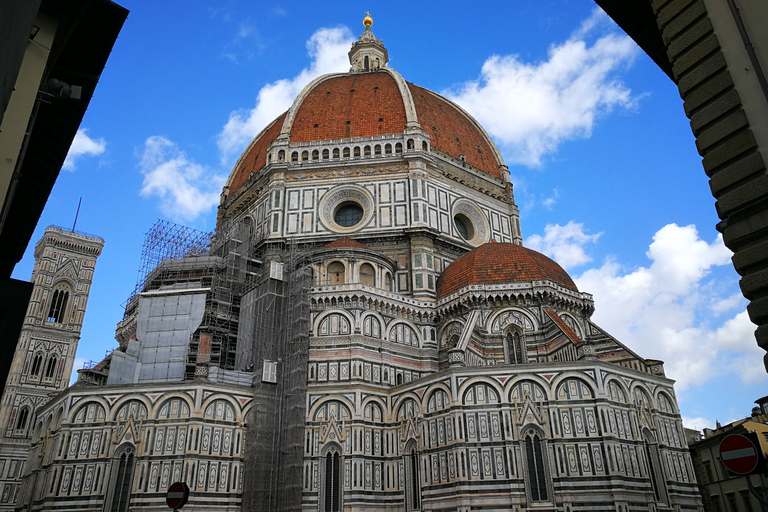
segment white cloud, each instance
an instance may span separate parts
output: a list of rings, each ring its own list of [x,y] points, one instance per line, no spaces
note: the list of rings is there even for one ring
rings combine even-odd
[[[172,141],[160,136],[152,136],[146,140],[139,164],[144,180],[140,195],[147,197],[154,196],[160,198],[160,209],[167,215],[176,220],[193,220],[202,213],[206,212],[218,204],[220,192],[225,180],[224,176],[216,175],[208,169],[188,159],[185,154]]]
[[[254,137],[266,126],[289,107],[304,87],[314,78],[327,73],[348,71],[349,63],[347,54],[354,39],[348,27],[338,27],[336,28],[321,28],[312,35],[306,44],[311,61],[310,66],[291,79],[282,79],[262,87],[258,94],[255,107],[249,110],[232,112],[227,123],[218,137],[218,146],[222,155],[222,163],[228,162],[232,156],[240,153],[250,141]]]
[[[566,42],[550,47],[547,61],[530,64],[521,61],[518,55],[492,56],[483,65],[479,79],[467,82],[444,94],[461,105],[474,115],[504,149],[508,164],[513,163],[535,166],[540,165],[543,156],[556,150],[559,144],[565,140],[589,137],[597,117],[610,111],[615,107],[632,108],[635,103],[630,90],[614,78],[618,69],[629,64],[639,52],[635,43],[625,35],[609,34],[599,38],[590,46],[584,38],[606,15],[598,9]]]
[[[650,265],[626,271],[615,261],[608,259],[601,267],[588,270],[575,279],[580,290],[594,294],[596,309],[593,320],[642,356],[664,360],[666,374],[677,381],[677,391],[684,391],[688,386],[701,384],[718,375],[730,374],[744,382],[756,382],[767,379],[762,366],[762,350],[757,346],[753,335],[755,328],[744,310],[726,321],[715,321],[711,306],[714,287],[710,287],[707,277],[713,267],[729,264],[731,254],[719,237],[711,243],[701,240],[695,227],[670,224],[656,232],[646,254],[651,261]]]
[[[596,242],[602,233],[590,234],[585,233],[583,224],[570,221],[563,227],[558,224],[545,226],[545,236],[533,235],[528,237],[524,243],[527,247],[547,255],[553,259],[566,269],[584,264],[592,260],[583,249],[586,244]]]
[[[687,417],[683,416],[682,418],[684,427],[701,431],[705,428],[715,429],[715,422],[707,418],[701,417]]]
[[[106,142],[103,138],[91,139],[87,134],[87,129],[82,128],[77,131],[61,169],[72,171],[76,170],[75,161],[83,156],[97,156],[103,154],[106,148]]]

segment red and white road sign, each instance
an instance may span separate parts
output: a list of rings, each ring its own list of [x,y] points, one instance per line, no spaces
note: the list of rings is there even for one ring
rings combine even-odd
[[[177,509],[182,507],[187,503],[189,495],[189,487],[183,482],[176,482],[169,487],[167,492],[166,499],[167,506],[173,509]]]
[[[720,444],[720,458],[728,470],[735,474],[744,475],[748,474],[756,468],[759,458],[757,449],[751,440],[744,436],[739,434],[732,434],[725,437]]]

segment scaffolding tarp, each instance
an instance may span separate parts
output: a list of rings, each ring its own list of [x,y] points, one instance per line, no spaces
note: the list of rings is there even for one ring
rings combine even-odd
[[[108,384],[119,384],[149,382],[170,382],[183,380],[188,350],[191,336],[201,324],[206,304],[206,294],[178,294],[140,298],[137,323],[136,340],[130,342],[125,354],[117,358],[113,357],[115,365],[110,369]]]
[[[268,277],[258,285],[241,304],[250,303],[247,309],[250,319],[246,320],[241,309],[240,325],[250,324],[254,370],[254,391],[253,414],[249,426],[243,506],[243,510],[249,512],[295,511],[301,509],[303,463],[303,445],[305,422],[309,321],[309,290],[311,283],[311,271],[305,266],[287,273],[285,281]],[[277,373],[264,372],[265,363],[277,363]],[[297,268],[293,260],[289,268]]]

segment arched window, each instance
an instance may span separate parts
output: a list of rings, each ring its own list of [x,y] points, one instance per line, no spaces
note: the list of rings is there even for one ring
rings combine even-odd
[[[370,57],[366,56],[364,58],[364,69],[365,71],[369,71],[369,58]]]
[[[285,150],[280,150],[278,153],[278,160],[280,161],[284,161],[285,159]]]
[[[365,145],[367,146],[364,146],[364,156],[368,157],[371,156],[371,148],[369,145]]]
[[[312,160],[314,161],[319,160],[319,151],[317,150],[313,150],[312,155]]]
[[[420,510],[421,493],[419,473],[419,456],[415,443],[406,451],[405,458],[406,477],[405,494],[405,498],[406,510],[410,512]]]
[[[525,344],[524,340],[520,333],[516,331],[509,331],[506,336],[508,357],[509,364],[523,364],[527,363]]]
[[[329,159],[329,151],[328,149],[324,149],[322,152],[322,158],[325,160]]]
[[[546,467],[544,459],[544,452],[541,439],[538,432],[531,430],[526,433],[524,440],[524,446],[526,457],[526,465],[529,484],[531,501],[549,501],[549,494],[546,473]]]
[[[396,143],[395,148],[395,152],[399,154],[400,153],[402,153],[402,143]]]
[[[339,148],[334,148],[333,151],[333,159],[337,159],[340,157],[340,153]]]
[[[383,285],[384,290],[388,291],[392,291],[392,278],[390,273],[386,272],[384,276]]]
[[[127,512],[131,496],[131,492],[134,462],[134,449],[131,445],[123,449],[114,465],[117,467],[113,484],[113,494],[110,512]]]
[[[422,149],[423,151],[427,151],[428,149],[428,145],[426,141],[422,141]]]
[[[354,157],[360,157],[361,155],[360,148],[359,146],[355,146],[353,152]]]
[[[54,290],[48,314],[48,322],[63,323],[65,318],[65,313],[69,295],[69,291],[67,286],[62,284],[57,286]]]
[[[345,284],[345,267],[343,263],[339,262],[333,262],[328,266],[327,271],[328,280],[329,284]]]
[[[408,139],[407,144],[407,149],[410,150],[414,149],[415,145],[414,140],[412,139]]]
[[[385,145],[385,154],[388,155],[392,154],[392,145],[388,143],[388,144]]]
[[[371,286],[375,286],[375,271],[372,265],[365,263],[360,266],[359,273],[359,277],[360,283],[366,285]]]
[[[374,146],[374,154],[378,156],[379,154],[380,156],[382,152],[381,149],[381,145],[378,144]]]
[[[294,163],[299,161],[299,156],[298,152],[294,151],[291,155],[291,161],[294,162]]]
[[[307,151],[303,151],[301,157],[302,161],[308,161],[309,159],[309,152]]]
[[[57,366],[58,358],[54,355],[49,358],[46,365],[46,369],[44,375],[45,379],[53,379],[55,375]]]
[[[662,502],[666,503],[665,497],[664,480],[662,470],[662,466],[659,454],[658,444],[651,431],[646,428],[643,431],[644,449],[646,457],[648,474],[654,494],[654,497],[657,502]]]
[[[42,354],[39,353],[34,355],[31,366],[30,371],[30,376],[38,376],[42,365]]]
[[[24,407],[20,409],[19,414],[16,421],[15,430],[19,431],[23,431],[26,427],[29,419],[29,407]]]
[[[401,385],[403,382],[403,377],[402,373],[398,373],[396,376],[396,385]]]
[[[350,156],[350,150],[348,147],[344,147],[346,148],[343,148],[343,157],[345,158],[349,158]]]
[[[323,508],[323,512],[338,512],[341,510],[340,505],[341,484],[340,477],[340,456],[337,450],[330,450],[325,457],[325,482]]]

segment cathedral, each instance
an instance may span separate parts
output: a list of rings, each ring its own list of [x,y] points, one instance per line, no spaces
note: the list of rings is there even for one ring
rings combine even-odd
[[[263,129],[242,153],[222,191],[215,233],[200,247],[185,246],[178,257],[158,260],[129,301],[115,334],[119,347],[94,367],[79,371],[78,382],[38,407],[25,426],[29,453],[15,501],[16,510],[101,511],[123,512],[164,509],[166,490],[172,482],[185,481],[191,492],[185,510],[226,511],[607,511],[700,511],[701,504],[671,380],[665,376],[662,362],[639,356],[590,320],[595,303],[554,260],[524,246],[510,174],[495,143],[471,115],[446,98],[409,82],[388,65],[388,51],[372,32],[368,15],[363,33],[350,49],[350,72],[322,75],[305,87],[288,110]]]

